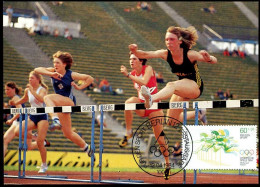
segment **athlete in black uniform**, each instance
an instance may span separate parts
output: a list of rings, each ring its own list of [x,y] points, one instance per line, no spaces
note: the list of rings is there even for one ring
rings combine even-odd
[[[129,49],[139,58],[161,58],[168,62],[171,68],[171,71],[176,74],[179,78],[179,80],[171,82],[168,82],[166,86],[156,94],[151,96],[147,91],[146,87],[142,87],[142,94],[145,96],[146,100],[145,104],[146,108],[150,108],[153,101],[158,100],[163,100],[167,99],[171,97],[170,102],[183,101],[187,101],[198,98],[203,92],[203,82],[200,75],[198,67],[197,61],[207,62],[213,64],[217,63],[217,59],[213,56],[209,55],[204,49],[198,52],[190,49],[197,43],[198,36],[195,28],[191,26],[187,28],[184,28],[171,26],[167,30],[165,37],[165,42],[167,49],[163,49],[154,51],[146,51],[138,50],[137,44],[130,44]],[[182,121],[183,121],[182,109],[169,109],[166,115]],[[207,124],[207,122],[205,114],[205,110],[201,110],[199,114],[199,118],[203,124]],[[187,119],[195,118],[195,111],[187,112]]]
[[[167,49],[163,49],[154,51],[146,51],[138,50],[137,44],[129,44],[129,50],[139,58],[145,59],[156,58],[161,58],[168,62],[171,68],[171,71],[176,74],[179,78],[179,80],[167,83],[165,87],[157,93],[151,96],[149,92],[145,86],[141,86],[141,92],[145,99],[145,107],[149,109],[152,105],[152,102],[158,100],[163,100],[167,99],[171,97],[170,102],[183,101],[187,101],[198,98],[202,94],[203,88],[203,82],[199,73],[197,61],[207,62],[213,64],[217,63],[217,59],[213,56],[210,56],[204,49],[198,52],[190,49],[195,45],[198,38],[197,32],[195,28],[191,26],[187,28],[184,28],[171,26],[167,30],[165,37],[165,42]],[[167,116],[183,121],[183,116],[182,109],[169,109],[167,112]],[[203,124],[207,124],[206,113],[205,109],[199,111],[199,118]],[[195,118],[195,111],[187,112],[187,119]],[[168,179],[169,175],[170,168],[166,168],[164,172],[165,179]]]

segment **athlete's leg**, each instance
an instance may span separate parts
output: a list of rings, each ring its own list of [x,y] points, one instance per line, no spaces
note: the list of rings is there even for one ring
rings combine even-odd
[[[86,142],[76,133],[72,130],[71,125],[71,114],[69,113],[58,113],[58,116],[60,120],[62,126],[62,130],[65,137],[69,139],[81,148],[84,149],[86,146]],[[46,105],[46,106],[50,107],[59,106],[74,106],[74,105],[73,101],[69,98],[58,94],[51,94],[44,97],[44,101]]]
[[[181,122],[183,122],[183,109],[168,109],[167,112],[167,116],[174,118],[180,121]],[[191,100],[190,99],[186,99],[179,96],[175,94],[173,94],[170,100],[170,102],[187,101]],[[192,119],[196,118],[195,117],[195,111],[188,111],[187,114],[187,120]],[[198,117],[199,119],[201,118],[201,114],[199,113]]]
[[[131,110],[125,110],[124,113],[125,120],[126,126],[126,133],[127,131],[126,135],[131,135],[129,134],[132,129],[133,114]],[[140,98],[134,97],[130,97],[132,98],[127,99],[125,103],[127,104],[132,103],[141,103],[139,99]],[[145,110],[135,110],[136,114],[142,117],[143,115],[144,117]]]
[[[129,110],[125,110],[124,113],[125,120],[126,126],[126,135],[119,141],[119,145],[121,148],[126,146],[128,143],[128,141],[132,136],[133,135],[132,130],[133,113],[133,111]],[[140,103],[142,102],[138,99],[140,98],[134,97],[130,97],[132,98],[127,99],[125,103],[127,104],[134,103]],[[145,110],[135,110],[136,114],[142,117],[143,115],[144,117],[145,111]]]
[[[46,137],[49,123],[48,122],[47,120],[42,120],[38,122],[37,127],[38,136],[37,137],[37,145],[41,155],[42,163],[46,163],[46,159],[47,155],[46,149],[44,145],[44,141]]]
[[[167,85],[161,90],[157,93],[151,96],[152,100],[152,101],[159,100],[163,100],[167,99],[173,95],[174,94],[175,94],[183,98],[195,99],[196,98],[200,95],[200,91],[198,86],[195,81],[188,79],[184,79],[176,81],[167,83]]]
[[[5,157],[6,153],[8,147],[8,144],[13,140],[15,136],[15,131],[16,125],[15,123],[17,122],[13,122],[13,123],[9,128],[4,134],[4,155]]]
[[[27,149],[29,150],[36,149],[38,148],[36,142],[33,143],[32,140],[32,130],[35,129],[36,129],[36,127],[33,121],[28,117],[27,126],[27,147],[28,145]],[[25,120],[23,120],[22,125],[22,137],[24,140],[25,124]],[[15,131],[15,136],[19,137],[19,126],[20,125],[16,126]]]
[[[170,155],[168,154],[170,154],[168,150],[168,146],[166,142],[165,141],[165,136],[161,134],[163,130],[163,124],[159,124],[157,123],[153,126],[153,130],[156,140],[158,140],[159,146],[160,144],[160,149],[161,153],[163,153],[165,160],[166,167],[170,167],[169,157]],[[164,116],[163,112],[161,109],[160,111],[156,111],[149,114],[149,119],[154,120],[158,116]],[[162,120],[157,120],[160,121],[164,121]],[[152,118],[154,119],[151,119]]]

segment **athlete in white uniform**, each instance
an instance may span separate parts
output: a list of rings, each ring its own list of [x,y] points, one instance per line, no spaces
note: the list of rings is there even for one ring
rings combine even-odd
[[[44,173],[46,172],[48,167],[47,166],[46,162],[47,152],[44,143],[46,136],[49,124],[48,121],[48,115],[44,113],[40,113],[38,114],[30,114],[28,121],[27,127],[28,131],[27,140],[31,142],[32,138],[32,133],[30,132],[34,129],[37,129],[37,140],[36,140],[38,148],[40,152],[42,160],[42,164],[38,173]],[[24,96],[19,100],[15,102],[11,103],[11,104],[15,105],[23,103],[29,101],[31,107],[44,107],[45,105],[43,101],[43,96],[47,95],[47,91],[48,87],[44,84],[42,76],[33,71],[29,73],[29,84],[27,84],[27,87],[24,92]],[[19,127],[20,126],[16,127],[15,132],[16,136],[19,136]],[[35,148],[31,146],[30,147],[31,143],[28,142],[28,150]],[[22,133],[23,134],[24,134],[25,122],[23,122]]]

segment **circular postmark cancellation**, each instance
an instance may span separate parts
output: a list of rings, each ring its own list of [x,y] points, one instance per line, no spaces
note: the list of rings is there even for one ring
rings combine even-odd
[[[138,127],[133,136],[132,141],[132,153],[135,161],[140,168],[145,172],[150,175],[157,177],[163,177],[165,168],[170,167],[171,169],[170,176],[174,175],[185,169],[191,158],[193,150],[193,143],[192,139],[191,134],[185,126],[177,119],[166,116],[158,116],[149,119],[145,121]],[[153,129],[162,129],[158,134],[156,139]],[[156,128],[157,125],[162,126],[162,128]],[[165,162],[168,160],[168,163]]]

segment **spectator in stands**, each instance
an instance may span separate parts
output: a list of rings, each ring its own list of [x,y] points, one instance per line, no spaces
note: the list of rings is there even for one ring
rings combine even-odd
[[[213,5],[209,6],[211,7],[206,8],[202,8],[201,10],[208,13],[215,14],[216,12],[216,11]]]
[[[99,78],[96,78],[92,84],[93,88],[93,91],[96,92],[100,93],[101,91],[99,88],[100,81]],[[91,87],[90,86],[90,88],[91,88]]]
[[[101,81],[99,85],[99,89],[100,87],[101,91],[105,92],[109,92],[113,93],[113,92],[112,88],[110,84],[106,78],[105,78],[102,80]]]
[[[58,6],[62,6],[63,5],[63,1],[53,1],[53,3],[52,1],[53,5]]]
[[[54,37],[58,37],[60,34],[59,30],[56,28],[53,32]]]
[[[173,149],[173,155],[174,157],[178,156],[182,154],[182,151],[181,146],[179,142],[176,142],[174,146],[173,147],[174,151]]]
[[[164,83],[164,79],[162,73],[163,72],[159,72],[156,76],[157,83]]]
[[[11,25],[13,14],[13,10],[11,5],[10,4],[6,10],[6,12],[8,16],[8,26],[11,27]]]
[[[233,99],[233,94],[229,92],[231,91],[228,89],[226,89],[226,93],[225,91],[224,96],[226,100]]]
[[[143,1],[142,3],[141,1],[141,9],[144,10],[151,11],[152,9],[151,4],[148,3]]]
[[[234,49],[233,50],[231,56],[236,57],[240,56],[239,55],[238,50]]]
[[[138,1],[136,6],[137,10],[140,10],[141,8],[141,3],[142,2]]]
[[[238,52],[239,58],[240,56],[243,60],[245,57],[245,53],[239,49],[238,48]]]
[[[96,119],[95,118],[95,123],[98,124],[99,127],[101,123],[101,115],[102,114],[98,113]],[[103,117],[103,125],[106,129],[107,125],[106,121],[106,117],[104,114]]]
[[[230,54],[228,48],[227,48],[223,51],[223,55],[226,56],[230,56]]]
[[[64,31],[64,37],[70,40],[72,40],[72,35],[70,33],[68,28],[67,27]]]
[[[43,28],[43,30],[42,34],[45,35],[50,35],[50,30],[48,26],[49,25],[45,25]]]
[[[43,35],[42,34],[40,27],[36,22],[33,27],[33,30],[35,34]]]
[[[219,88],[215,95],[215,97],[217,97],[222,100],[226,98],[224,98],[224,93],[221,88]]]

